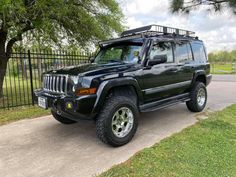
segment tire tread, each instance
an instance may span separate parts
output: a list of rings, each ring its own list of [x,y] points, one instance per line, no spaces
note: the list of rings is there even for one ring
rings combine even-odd
[[[201,112],[204,108],[206,103],[205,103],[203,107],[199,107],[196,99],[197,95],[197,91],[201,88],[204,88],[206,92],[206,101],[207,103],[207,93],[206,88],[204,83],[200,82],[197,81],[194,85],[190,93],[190,101],[187,101],[186,104],[187,108],[192,112]]]
[[[134,104],[132,100],[125,96],[111,96],[110,98],[109,96],[103,108],[99,114],[97,119],[96,122],[96,132],[99,139],[103,142],[107,144],[109,144],[115,147],[123,145],[127,143],[131,140],[134,135],[134,134],[128,139],[130,140],[122,143],[118,143],[112,140],[112,139],[108,134],[106,127],[107,122],[110,115],[110,111],[114,109],[117,105],[119,103],[127,102],[128,103],[133,105],[131,106],[137,107],[136,104]],[[136,127],[135,130],[134,132],[136,132]],[[138,113],[138,110],[137,111]]]

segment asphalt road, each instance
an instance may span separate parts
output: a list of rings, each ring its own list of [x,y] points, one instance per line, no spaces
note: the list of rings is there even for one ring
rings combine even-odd
[[[96,138],[95,129],[95,125],[93,122],[81,121],[76,124],[67,126],[59,124],[49,116],[30,120],[25,120],[5,125],[0,127],[0,176],[5,177],[9,176],[14,177],[41,176],[39,177],[52,176],[59,177],[63,176],[74,177],[80,177],[92,176],[110,168],[112,166],[126,160],[138,151],[146,147],[150,146],[164,138],[182,130],[182,129],[195,123],[199,117],[204,117],[204,113],[194,114],[187,110],[185,104],[181,104],[155,112],[142,114],[139,123],[139,128],[135,137],[128,145],[118,148],[113,148],[106,145],[101,142]],[[220,110],[229,105],[236,102],[236,76],[215,76],[212,83],[208,88],[208,92],[209,96],[206,111],[213,111]]]

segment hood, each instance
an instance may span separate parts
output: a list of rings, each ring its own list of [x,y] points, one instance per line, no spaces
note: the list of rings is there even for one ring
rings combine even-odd
[[[82,64],[77,66],[61,68],[62,69],[52,70],[45,73],[46,74],[56,74],[71,75],[75,75],[90,76],[103,74],[110,73],[118,73],[122,71],[129,70],[133,64],[115,63],[111,63],[109,64]]]

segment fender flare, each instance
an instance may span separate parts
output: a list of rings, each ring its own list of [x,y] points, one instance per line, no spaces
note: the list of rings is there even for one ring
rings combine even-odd
[[[93,113],[98,113],[99,111],[102,107],[103,106],[106,99],[107,95],[111,89],[112,89],[116,87],[123,86],[133,86],[137,94],[139,102],[143,103],[143,97],[141,89],[136,79],[135,79],[131,77],[122,77],[124,78],[119,78],[103,81],[100,85],[97,91],[97,98],[95,104],[94,103]]]
[[[206,79],[206,72],[203,70],[198,70],[194,72],[193,77],[192,86],[195,84],[196,80],[197,77],[200,76],[204,76]]]

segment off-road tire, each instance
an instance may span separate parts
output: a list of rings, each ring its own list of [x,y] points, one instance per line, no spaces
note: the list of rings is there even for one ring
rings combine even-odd
[[[192,112],[200,112],[205,108],[207,101],[207,92],[205,84],[201,82],[196,82],[193,87],[190,93],[190,101],[187,101],[186,104],[188,109]],[[197,100],[197,96],[200,89],[204,90],[205,92],[205,101],[203,105],[199,105],[199,104]]]
[[[104,106],[97,118],[96,123],[96,132],[98,137],[101,141],[114,147],[122,146],[123,145],[128,143],[132,139],[136,132],[138,125],[138,120],[139,112],[136,104],[133,99],[126,96],[122,96],[116,95],[109,97],[108,98]],[[112,120],[113,116],[117,110],[118,110],[123,107],[127,107],[132,111],[134,120],[132,129],[130,131],[125,137],[121,138],[119,138],[113,133],[112,128]]]
[[[73,124],[77,122],[72,120],[71,120],[61,116],[62,115],[58,115],[56,112],[55,113],[52,109],[51,112],[54,118],[59,122],[63,124]]]

